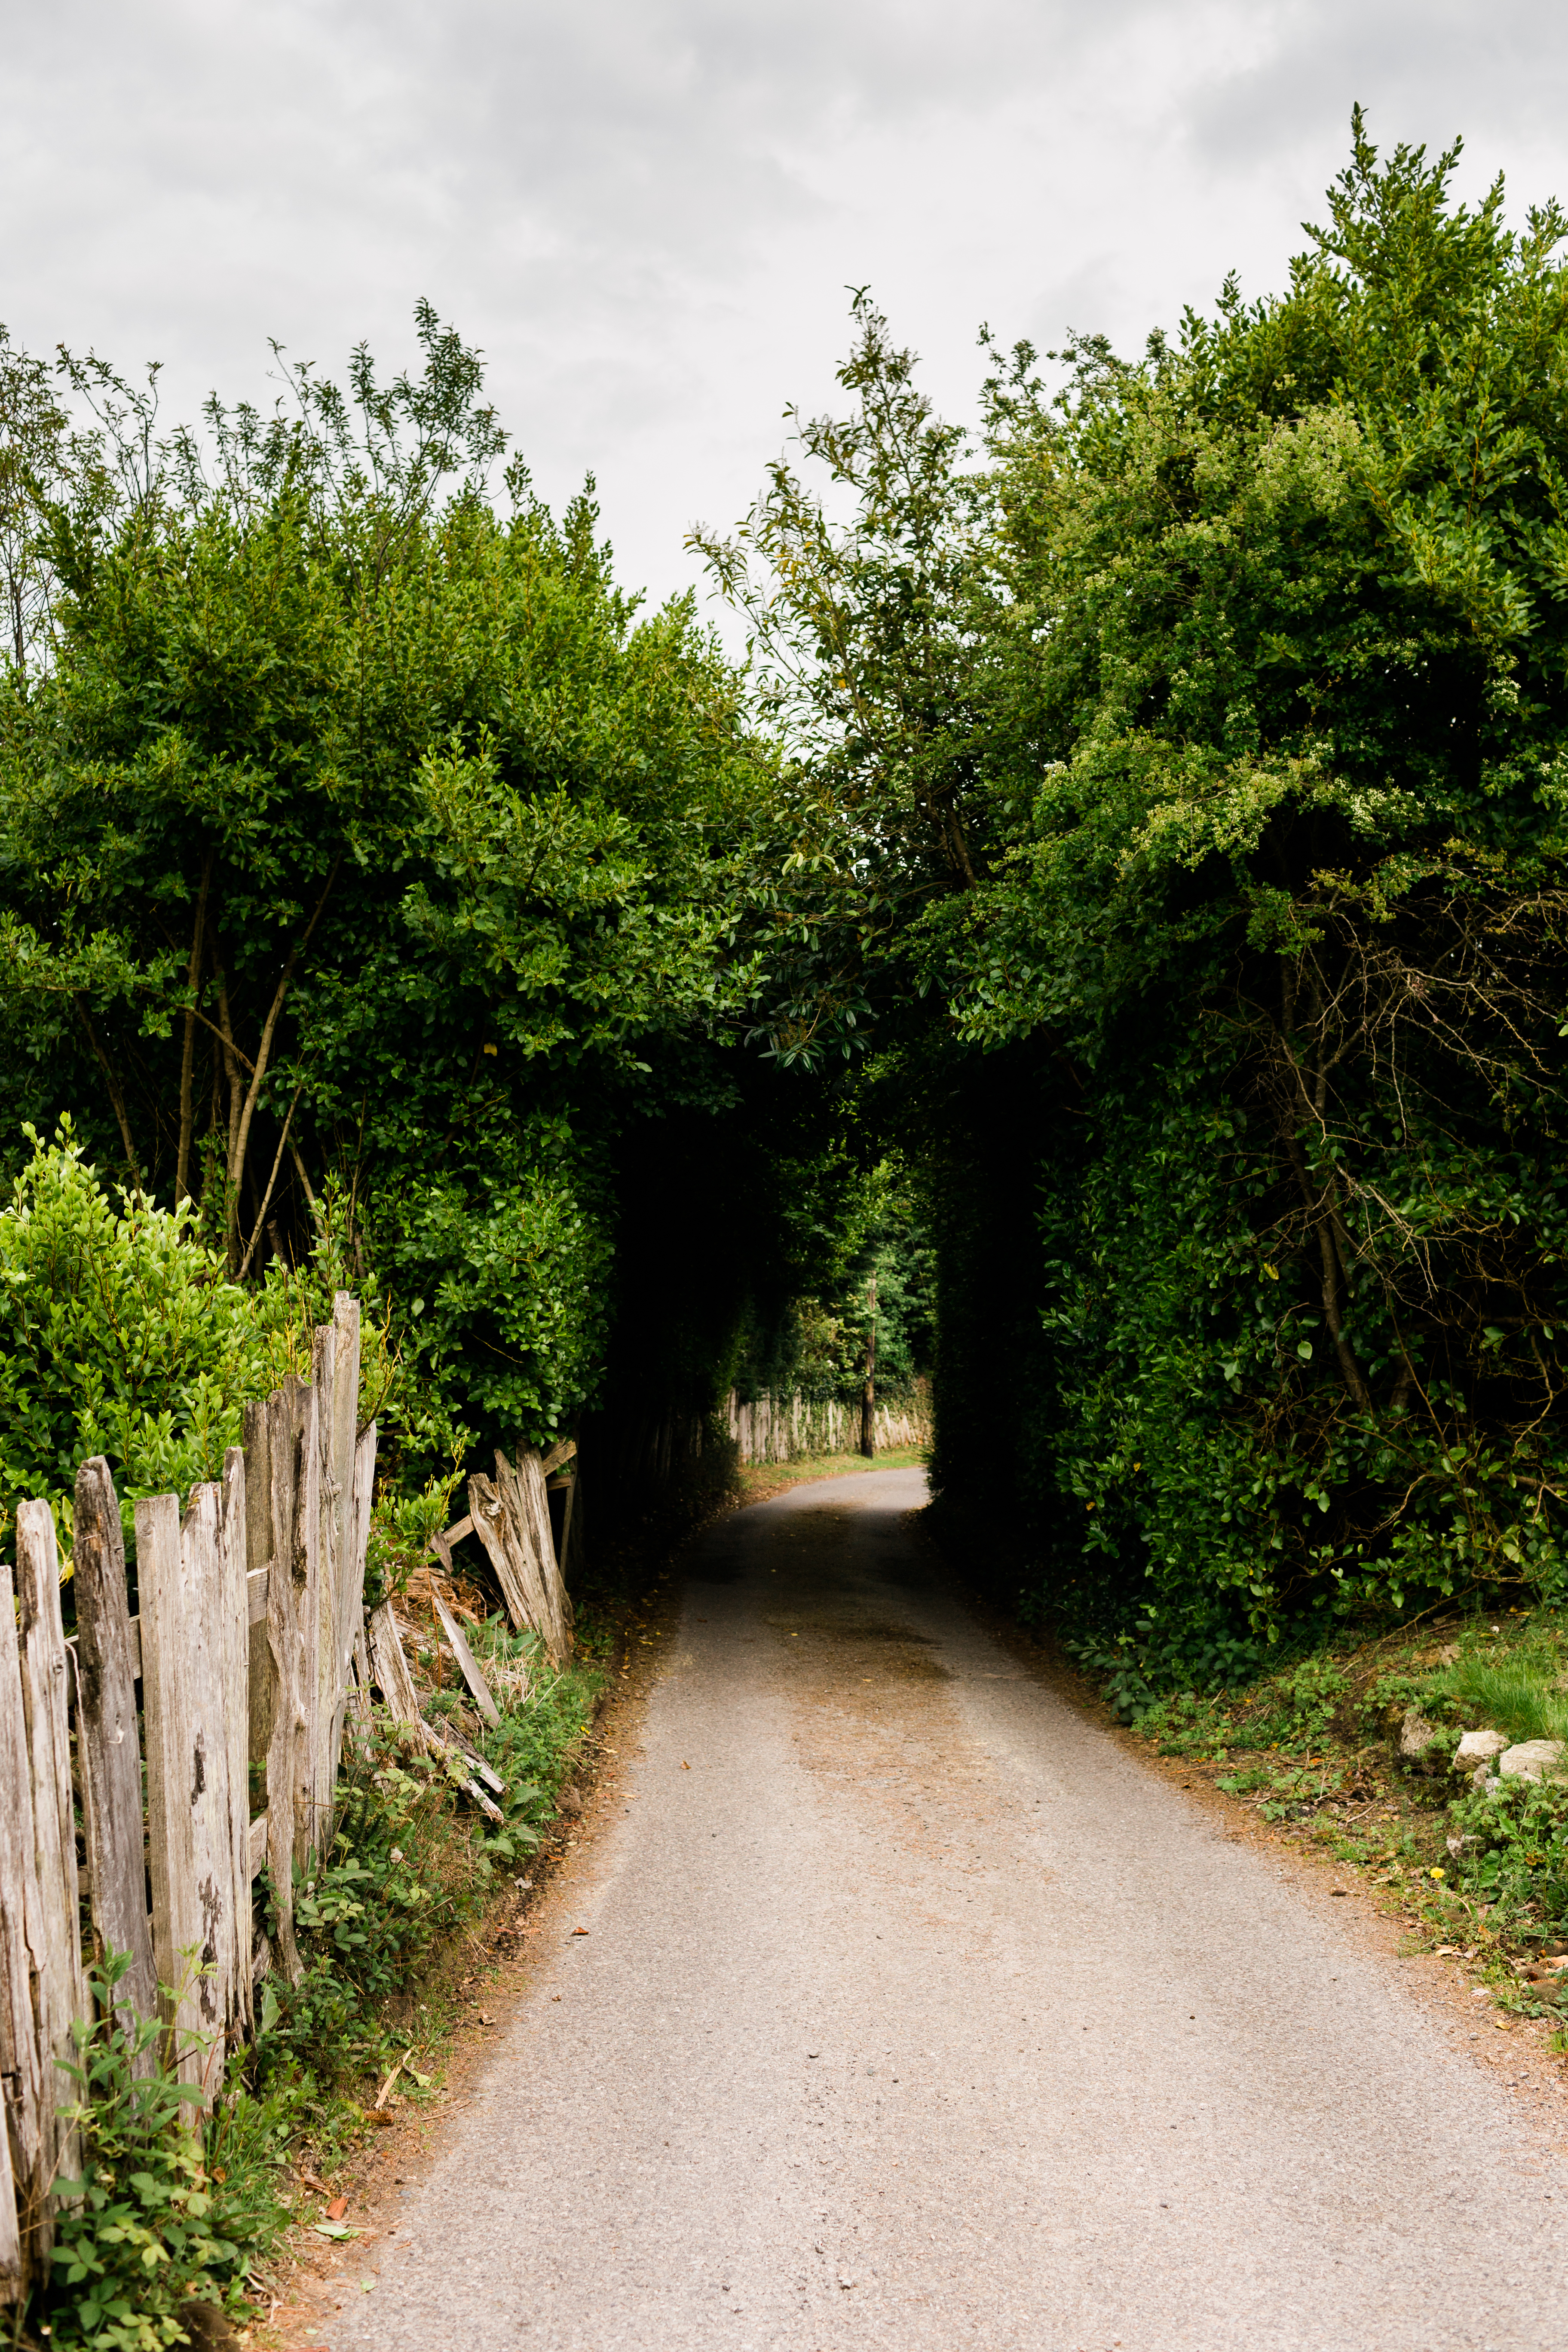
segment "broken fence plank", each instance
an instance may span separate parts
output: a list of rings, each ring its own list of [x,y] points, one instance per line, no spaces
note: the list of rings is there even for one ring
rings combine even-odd
[[[99,1455],[81,1465],[75,1484],[73,1554],[77,1624],[79,1765],[82,1785],[91,1916],[101,1950],[125,1952],[131,1959],[117,1990],[116,2013],[128,2027],[157,2014],[158,1988],[146,1895],[141,1756],[135,1689],[140,1648],[133,1656],[120,1507],[108,1462]],[[155,2053],[150,2043],[134,2065],[140,2075],[155,2072]]]
[[[536,1452],[521,1453],[515,1466],[499,1450],[496,1455],[497,1481],[532,1562],[533,1573],[544,1606],[541,1628],[552,1664],[560,1672],[570,1661],[573,1649],[573,1613],[558,1564],[542,1459]]]
[[[366,1632],[372,1675],[395,1721],[405,1726],[424,1747],[445,1762],[453,1753],[468,1765],[471,1776],[464,1784],[466,1791],[491,1821],[500,1823],[505,1817],[479,1784],[481,1777],[498,1795],[505,1793],[505,1783],[482,1759],[475,1755],[452,1734],[433,1727],[423,1717],[397,1622],[390,1602],[384,1602],[369,1616]]]
[[[577,1442],[575,1438],[567,1438],[557,1442],[542,1456],[542,1468],[544,1475],[548,1475],[577,1453]]]
[[[395,1616],[390,1601],[384,1601],[367,1619],[366,1636],[372,1680],[382,1691],[383,1698],[394,1721],[413,1726],[423,1721]]]
[[[248,1875],[253,1880],[267,1864],[268,1852],[268,1816],[265,1812],[248,1822],[247,1841]]]
[[[562,1670],[571,1656],[571,1609],[556,1561],[542,1467],[538,1454],[524,1455],[521,1474],[498,1449],[494,1481],[479,1473],[469,1480],[468,1491],[475,1524],[494,1567],[513,1626],[537,1633],[552,1665]]]
[[[468,1496],[474,1526],[494,1569],[510,1620],[516,1630],[537,1633],[542,1642],[546,1633],[547,1605],[521,1529],[514,1526],[506,1498],[498,1484],[477,1473],[468,1481]]]
[[[493,1727],[500,1726],[500,1712],[485,1677],[458,1624],[440,1594],[433,1591],[432,1597],[443,1630],[467,1685],[483,1717]]]

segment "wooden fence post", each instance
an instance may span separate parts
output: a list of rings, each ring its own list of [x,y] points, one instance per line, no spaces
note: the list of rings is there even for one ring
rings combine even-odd
[[[5,2291],[13,2301],[25,2295],[47,2233],[47,2174],[44,2128],[45,2074],[34,2003],[42,1953],[34,1947],[41,1913],[33,1832],[32,1777],[27,1748],[11,1571],[0,1564],[0,2070],[17,2240],[13,2267],[5,2278]]]
[[[303,1611],[306,1561],[301,1538],[310,1514],[301,1503],[310,1392],[307,1382],[293,1376],[266,1402],[270,1546],[267,1627],[272,1696],[267,1761],[268,1816],[268,1864],[276,1916],[279,1960],[290,1982],[297,1983],[302,1973],[292,1927],[293,1868],[297,1857],[302,1864],[310,1845],[308,1824],[300,1823],[299,1802],[301,1754],[305,1749]]]
[[[173,2057],[183,2078],[200,2084],[205,2105],[220,2081],[227,2043],[250,2025],[250,1882],[247,1855],[248,1801],[233,1788],[236,1764],[242,1766],[248,1743],[247,1679],[241,1678],[247,1650],[243,1455],[231,1448],[222,1486],[198,1485],[183,1522],[175,1496],[137,1502],[136,1517],[154,1953],[174,1999],[170,2021]],[[207,2039],[206,2050],[190,2045],[197,2033]]]
[[[371,1723],[370,1669],[364,1625],[363,1593],[377,1441],[377,1425],[373,1422],[360,1433],[354,1447],[346,1569],[340,1581],[339,1650],[342,1683],[333,1761],[341,1752],[342,1727],[348,1706],[353,1705],[362,1732]]]
[[[37,1968],[34,2000],[41,2062],[41,2163],[46,2200],[40,2233],[28,2252],[46,2273],[53,2230],[46,2191],[58,2176],[75,2176],[80,2158],[76,2132],[61,2119],[61,2109],[76,2105],[79,2091],[58,2062],[76,2060],[72,2026],[91,2014],[83,1974],[68,1700],[68,1664],[59,1598],[59,1569],[53,1514],[47,1503],[35,1499],[20,1504],[16,1517],[18,1650],[25,1724],[31,1771],[32,1822],[39,1905],[37,1933],[28,1932]]]
[[[108,1462],[100,1455],[81,1465],[76,1478],[73,1555],[77,1622],[79,1770],[81,1778],[92,1918],[101,1950],[127,1953],[131,1962],[118,1988],[116,2013],[127,2029],[157,2014],[158,1988],[149,1919],[140,1744],[134,1685],[138,1672],[131,1626],[120,1507]],[[150,2046],[136,2065],[141,2074],[153,2072],[156,2056]]]
[[[257,1400],[245,1407],[243,1444],[247,1503],[247,1573],[270,1569],[275,1556],[271,1516],[270,1420],[268,1400]],[[274,1685],[266,1619],[260,1619],[247,1629],[247,1762],[261,1763],[267,1759],[271,1735]]]

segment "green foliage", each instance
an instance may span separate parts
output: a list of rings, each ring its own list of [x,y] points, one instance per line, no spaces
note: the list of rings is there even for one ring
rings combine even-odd
[[[1468,1894],[1494,1906],[1489,1924],[1497,1936],[1534,1940],[1551,1935],[1568,1920],[1568,1803],[1561,1784],[1510,1776],[1479,1792],[1471,1793],[1450,1809],[1457,1836],[1463,1840],[1454,1870],[1457,1882]]]
[[[1565,1225],[1560,1181],[1563,846],[1555,779],[1568,719],[1556,547],[1568,415],[1546,387],[1568,328],[1568,280],[1552,257],[1563,224],[1550,207],[1517,238],[1502,227],[1500,188],[1474,215],[1446,197],[1453,161],[1403,149],[1382,166],[1358,124],[1353,162],[1332,193],[1332,217],[1279,299],[1246,308],[1233,293],[1132,366],[1088,343],[1053,402],[1020,362],[991,398],[1014,617],[1005,695],[1048,763],[1000,827],[994,877],[973,904],[944,911],[944,952],[958,956],[957,1017],[978,1042],[1046,1024],[1085,1076],[1083,1110],[1047,1159],[1041,1280],[1053,1352],[1030,1499],[1058,1610],[1073,1620],[1088,1593],[1173,1623],[1215,1595],[1237,1626],[1268,1631],[1317,1597],[1343,1611],[1513,1581],[1556,1589]]]
[[[11,1517],[22,1498],[45,1497],[68,1529],[77,1467],[94,1453],[109,1458],[131,1533],[133,1500],[221,1476],[224,1449],[241,1441],[244,1405],[294,1374],[309,1373],[313,1325],[330,1318],[334,1283],[342,1274],[327,1242],[298,1275],[276,1265],[259,1286],[245,1287],[227,1279],[222,1259],[202,1240],[189,1202],[163,1212],[123,1191],[117,1209],[66,1120],[50,1146],[26,1129],[32,1153],[0,1215],[0,1507]],[[362,1409],[367,1418],[384,1406],[399,1383],[368,1318],[362,1354]]]
[[[1506,226],[1500,184],[1473,210],[1450,196],[1456,153],[1376,152],[1356,116],[1351,161],[1281,295],[1246,304],[1234,287],[1131,361],[1079,338],[1049,380],[1030,346],[992,354],[983,461],[931,415],[868,303],[843,377],[854,413],[802,431],[830,484],[818,499],[783,467],[737,542],[709,553],[752,617],[801,744],[799,950],[773,1034],[777,1052],[820,1055],[852,1018],[902,1084],[874,1097],[921,1175],[939,1266],[937,1476],[950,1517],[1076,1641],[1138,1656],[1126,1694],[1239,1673],[1296,1621],[1560,1581],[1568,1314],[1563,1001],[1568,962],[1568,282],[1555,205]],[[1004,1107],[990,1056],[1008,1058],[1016,1090]]]
[[[113,2019],[112,1992],[127,1964],[126,1955],[114,1955],[89,1974],[99,2020],[73,2027],[77,2058],[67,2069],[79,2089],[71,2117],[80,2131],[82,2174],[57,2183],[57,2237],[48,2307],[53,2341],[101,2352],[149,2352],[188,2340],[178,2316],[181,2305],[191,2299],[221,2304],[241,2288],[253,2253],[281,2224],[270,2168],[282,2156],[278,2121],[241,2092],[222,2102],[218,2115],[198,2128],[188,2112],[198,2093],[160,2067],[149,2074],[132,2070],[163,2032],[155,2020],[124,2028]]]
[[[501,1826],[484,1825],[478,1832],[490,1863],[505,1865],[526,1856],[538,1844],[541,1827],[554,1811],[554,1798],[568,1764],[591,1720],[595,1697],[602,1685],[602,1675],[583,1649],[579,1627],[579,1662],[564,1675],[552,1674],[534,1635],[511,1633],[503,1617],[494,1616],[475,1631],[472,1645],[502,1709],[500,1725],[483,1737],[482,1752],[507,1787],[499,1802],[504,1817]],[[508,1689],[518,1692],[520,1699],[507,1706]]]
[[[603,1215],[593,1216],[581,1197],[600,1190],[563,1122],[505,1132],[483,1173],[389,1178],[375,1195],[368,1223],[374,1258],[400,1304],[401,1352],[409,1381],[444,1423],[514,1433],[547,1444],[572,1411],[595,1396],[605,1329],[606,1285],[612,1254]]]
[[[489,1867],[458,1811],[458,1776],[425,1756],[407,1757],[395,1738],[381,1734],[345,1755],[331,1852],[295,1870],[294,1912],[304,1975],[297,1987],[276,1976],[262,1979],[256,2058],[258,2081],[270,2084],[308,2079],[317,2096],[376,2065],[387,2044],[377,2006],[416,1977],[439,1940],[474,1915],[483,1900]],[[269,1889],[267,1925],[276,1932]]]
[[[774,763],[746,729],[737,677],[681,602],[647,615],[614,583],[590,485],[557,521],[514,463],[494,504],[487,482],[506,439],[484,399],[478,356],[422,307],[419,369],[385,385],[362,352],[343,389],[309,370],[286,370],[294,414],[209,408],[203,431],[156,441],[146,396],[92,362],[70,367],[70,387],[96,421],[73,438],[62,406],[26,425],[50,446],[6,509],[48,594],[34,635],[47,650],[0,680],[0,1130],[72,1115],[94,1156],[123,1163],[134,1192],[198,1202],[200,1228],[232,1276],[307,1261],[335,1192],[335,1240],[356,1286],[388,1285],[389,1341],[410,1372],[384,1432],[383,1462],[409,1490],[443,1470],[455,1444],[547,1441],[595,1399],[613,1308],[620,1136],[677,1101],[721,1114],[761,971],[748,912],[777,898],[767,819]],[[11,371],[18,417],[37,386]]]
[[[256,2078],[266,2086],[291,2086],[312,2105],[385,2062],[393,2045],[384,2016],[387,2001],[417,1982],[447,1939],[479,1915],[491,1889],[495,1873],[535,1849],[570,1757],[589,1719],[599,1676],[582,1663],[557,1676],[542,1667],[533,1637],[513,1636],[500,1618],[473,1631],[472,1643],[502,1709],[500,1727],[476,1743],[508,1785],[500,1827],[476,1814],[463,1793],[467,1767],[408,1752],[396,1733],[384,1727],[345,1750],[331,1851],[295,1872],[294,1918],[304,1974],[298,1987],[273,1974],[261,1980]],[[426,1711],[437,1719],[458,1704],[456,1694],[430,1693]]]
[[[779,1326],[764,1336],[752,1324],[744,1330],[732,1377],[743,1400],[769,1391],[819,1400],[858,1401],[862,1393],[869,1343],[874,1333],[876,1394],[884,1402],[907,1400],[931,1368],[934,1346],[931,1251],[916,1213],[907,1176],[887,1160],[867,1170],[854,1210],[844,1209],[831,1255],[820,1254],[816,1272],[832,1286],[795,1297]]]
[[[1464,1722],[1500,1730],[1513,1742],[1568,1738],[1568,1697],[1553,1685],[1559,1678],[1560,1657],[1507,1656],[1496,1659],[1472,1653],[1432,1682],[1433,1699],[1452,1707]]]

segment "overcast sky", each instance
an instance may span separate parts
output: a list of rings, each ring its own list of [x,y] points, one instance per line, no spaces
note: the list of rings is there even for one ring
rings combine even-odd
[[[692,521],[732,521],[782,444],[785,402],[824,407],[845,337],[846,286],[868,281],[951,414],[972,412],[979,322],[1048,345],[1071,325],[1131,346],[1237,268],[1249,293],[1274,287],[1346,151],[1351,101],[1363,100],[1379,142],[1467,140],[1464,184],[1472,193],[1506,170],[1512,209],[1568,187],[1568,9],[1533,0],[4,0],[0,318],[33,349],[92,345],[121,364],[163,360],[168,413],[190,414],[205,390],[267,397],[268,336],[332,369],[361,338],[395,364],[411,356],[410,310],[422,294],[488,352],[496,400],[542,492],[557,505],[592,467],[622,578],[664,595],[698,576],[681,541]]]

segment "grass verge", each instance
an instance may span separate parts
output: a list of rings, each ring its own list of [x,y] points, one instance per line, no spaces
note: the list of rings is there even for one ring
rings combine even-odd
[[[1545,2020],[1553,2052],[1568,2055],[1568,1777],[1536,1780],[1489,1770],[1479,1786],[1451,1765],[1463,1733],[1491,1729],[1510,1744],[1568,1738],[1568,1630],[1557,1611],[1509,1611],[1426,1623],[1299,1656],[1236,1690],[1169,1696],[1133,1713],[1132,1730],[1292,1838],[1366,1875],[1421,1947],[1474,1965],[1509,2016]]]

